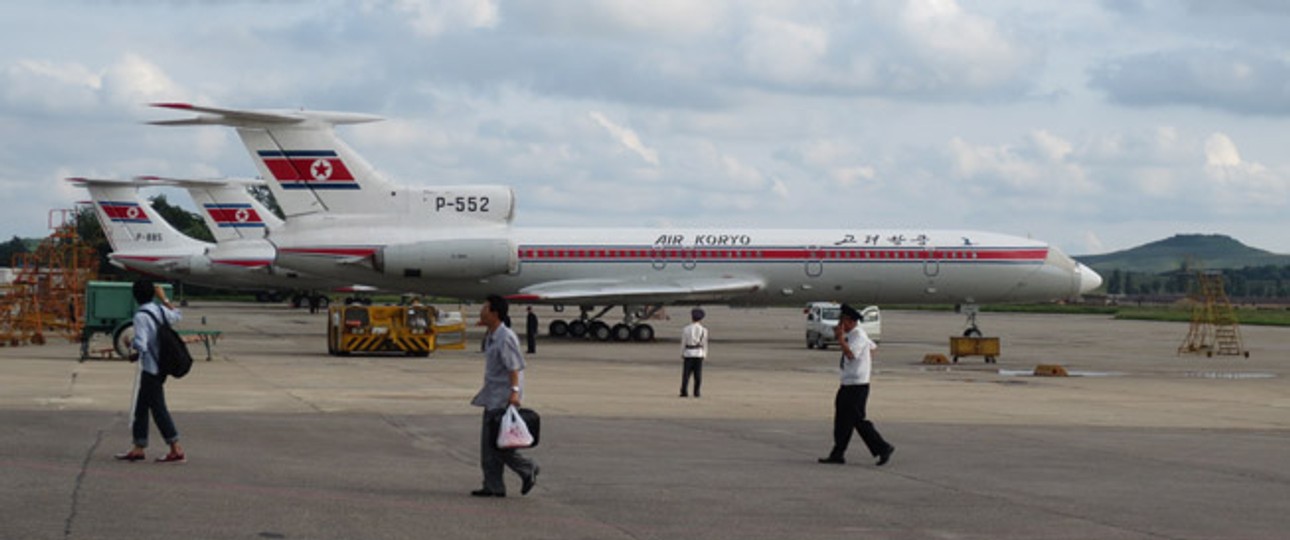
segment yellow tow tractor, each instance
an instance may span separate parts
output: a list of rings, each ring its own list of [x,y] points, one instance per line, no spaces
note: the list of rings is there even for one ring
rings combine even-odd
[[[407,305],[403,306],[389,305],[374,306],[362,305],[329,306],[328,319],[328,352],[332,355],[348,355],[352,353],[377,353],[400,352],[410,356],[428,356],[435,348],[435,323],[438,313],[433,306]]]

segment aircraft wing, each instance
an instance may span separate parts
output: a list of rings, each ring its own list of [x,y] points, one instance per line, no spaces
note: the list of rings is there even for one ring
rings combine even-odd
[[[665,304],[681,302],[707,302],[733,298],[759,291],[765,287],[764,279],[738,276],[721,276],[674,279],[656,282],[630,279],[587,279],[556,281],[537,284],[521,289],[517,294],[507,297],[513,301],[554,304]]]

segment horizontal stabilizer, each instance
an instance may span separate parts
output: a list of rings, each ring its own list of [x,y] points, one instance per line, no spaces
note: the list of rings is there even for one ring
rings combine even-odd
[[[148,124],[164,126],[223,125],[237,127],[259,127],[268,128],[310,123],[328,125],[358,124],[383,120],[380,116],[356,113],[324,111],[286,110],[241,110],[199,106],[183,103],[152,103],[154,107],[200,113],[197,117],[185,119],[153,121]]]
[[[67,177],[65,181],[87,187],[92,185],[99,186],[126,186],[133,187],[138,186],[149,185],[134,179],[98,178],[72,177]]]
[[[167,185],[183,187],[196,187],[201,188],[231,186],[261,186],[267,184],[263,179],[253,178],[184,178],[166,177],[146,175],[133,177],[146,185]]]

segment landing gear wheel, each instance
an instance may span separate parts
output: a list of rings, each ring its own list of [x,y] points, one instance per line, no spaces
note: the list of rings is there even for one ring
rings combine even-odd
[[[632,336],[635,341],[642,342],[653,341],[655,334],[654,329],[649,324],[641,324],[632,329]]]
[[[550,337],[563,337],[567,335],[570,327],[566,321],[558,319],[551,322],[548,329]]]
[[[982,337],[982,332],[975,326],[971,326],[964,331],[963,334],[964,337]]]
[[[611,329],[611,333],[613,341],[621,342],[625,342],[630,340],[632,336],[632,330],[630,326],[621,323],[616,325]]]
[[[609,341],[611,338],[611,329],[606,323],[598,321],[590,323],[589,332],[591,337],[598,341]]]
[[[582,338],[588,333],[588,326],[586,322],[580,320],[576,320],[569,323],[568,328],[568,335],[573,338]]]

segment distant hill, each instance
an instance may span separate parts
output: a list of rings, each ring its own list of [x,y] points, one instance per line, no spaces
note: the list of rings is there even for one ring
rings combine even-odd
[[[1185,261],[1189,261],[1192,269],[1239,269],[1249,266],[1290,266],[1290,255],[1281,255],[1248,246],[1230,237],[1222,235],[1181,234],[1172,237],[1126,250],[1100,255],[1078,256],[1074,258],[1102,274],[1114,270],[1141,272],[1155,274],[1178,270]]]

